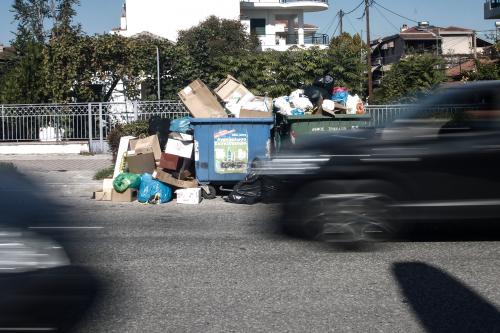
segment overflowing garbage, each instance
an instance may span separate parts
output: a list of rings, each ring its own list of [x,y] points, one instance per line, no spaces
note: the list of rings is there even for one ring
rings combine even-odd
[[[213,92],[199,78],[177,93],[191,116],[172,120],[156,117],[150,118],[148,137],[123,136],[120,140],[113,178],[104,180],[102,191],[94,193],[95,200],[125,202],[137,201],[144,204],[164,204],[176,199],[177,204],[198,204],[204,199],[213,199],[216,195],[215,185],[220,183],[236,185],[227,198],[229,202],[249,204],[262,201],[269,201],[269,194],[277,191],[278,186],[271,179],[248,176],[251,164],[262,158],[270,158],[277,141],[272,145],[273,136],[290,137],[293,144],[299,132],[299,123],[295,128],[289,124],[287,131],[277,120],[287,118],[310,118],[326,125],[314,125],[309,131],[341,130],[340,120],[333,126],[324,121],[344,115],[363,115],[365,111],[362,100],[356,95],[350,95],[348,88],[335,86],[333,78],[328,75],[317,79],[314,83],[293,91],[288,95],[273,99],[267,96],[256,96],[234,77],[228,75]]]
[[[287,96],[282,96],[274,99],[273,101],[276,112],[285,116],[325,115],[334,116],[338,114],[365,114],[364,104],[361,98],[357,95],[350,95],[348,89],[344,87],[339,87],[333,86],[333,78],[327,74],[325,77],[317,79],[313,85],[307,86],[293,91]]]

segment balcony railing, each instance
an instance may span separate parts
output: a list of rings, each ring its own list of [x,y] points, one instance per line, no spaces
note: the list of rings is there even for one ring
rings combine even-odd
[[[258,35],[257,37],[260,39],[264,46],[268,46],[277,45],[275,46],[284,45],[299,45],[299,34],[288,34],[278,33],[274,35]],[[304,45],[329,45],[329,36],[326,34],[317,34],[313,35],[304,35]],[[274,41],[274,45],[272,42],[269,41]]]
[[[285,4],[289,3],[306,2],[314,2],[323,3],[328,5],[328,0],[240,0],[240,2],[246,2],[265,3],[278,3]]]

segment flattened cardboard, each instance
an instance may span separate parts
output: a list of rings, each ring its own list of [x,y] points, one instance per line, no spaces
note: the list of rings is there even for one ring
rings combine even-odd
[[[186,189],[180,189],[175,191],[175,192],[177,196],[177,200],[176,200],[178,204],[186,204],[195,205],[201,203],[202,199],[201,192],[201,188],[190,188]]]
[[[112,193],[111,191],[96,191],[98,192],[94,192],[94,199],[97,201],[111,201],[111,197]]]
[[[179,180],[175,178],[170,174],[160,169],[157,169],[153,172],[152,177],[162,182],[175,187],[178,188],[194,188],[198,187],[198,182],[195,180],[190,181],[184,180]]]
[[[191,158],[193,153],[194,146],[194,142],[185,141],[181,141],[173,139],[169,139],[167,142],[166,148],[165,149],[165,153],[175,155],[186,158]]]
[[[188,86],[179,92],[178,95],[192,116],[196,118],[227,118],[227,115],[222,106],[207,86],[199,79],[197,79]]]
[[[130,141],[131,140],[135,139],[135,137],[131,136],[125,136],[120,138],[120,142],[116,161],[113,175],[113,179],[117,177],[123,170],[123,168],[125,164],[125,155],[129,149]]]
[[[128,188],[125,192],[121,193],[118,192],[114,190],[111,193],[111,201],[114,202],[132,202],[136,200],[137,196],[137,190]]]
[[[161,157],[161,150],[158,137],[157,135],[153,135],[142,139],[137,139],[133,141],[132,140],[134,147],[135,154],[144,154],[153,152],[155,160],[159,160]]]
[[[153,152],[149,153],[136,155],[128,155],[126,161],[127,159],[128,168],[129,172],[141,175],[145,173],[151,173],[155,170],[156,166],[155,158]]]

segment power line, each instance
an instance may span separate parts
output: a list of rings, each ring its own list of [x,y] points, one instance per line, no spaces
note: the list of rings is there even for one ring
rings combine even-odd
[[[344,15],[348,15],[352,13],[358,9],[363,5],[365,1],[363,0],[355,7],[355,8],[349,11],[344,13]]]
[[[340,20],[337,25],[333,34],[332,33],[332,38],[334,38],[338,29],[340,25]]]
[[[328,34],[328,32],[332,27],[336,20],[338,16],[338,13],[337,13],[332,20],[328,26],[325,30],[325,34]]]
[[[379,14],[396,30],[398,32],[401,30],[393,24],[378,8],[378,7],[374,6],[376,7],[374,7]]]
[[[373,0],[372,0],[372,4],[373,3],[385,10],[391,13],[404,19],[418,24],[418,21],[412,19],[404,16],[385,7],[378,3],[377,1]]]
[[[357,32],[357,30],[354,26],[352,22],[348,16],[347,15],[347,20],[351,27],[352,27],[354,32]]]

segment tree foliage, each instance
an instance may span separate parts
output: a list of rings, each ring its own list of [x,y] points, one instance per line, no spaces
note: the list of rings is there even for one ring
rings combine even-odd
[[[380,101],[385,103],[400,102],[402,103],[414,101],[418,95],[427,92],[436,85],[444,81],[445,77],[443,70],[443,60],[427,53],[423,55],[411,55],[401,60],[399,63],[393,64],[389,72],[383,77],[380,92]]]

